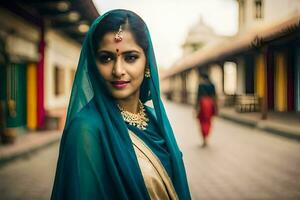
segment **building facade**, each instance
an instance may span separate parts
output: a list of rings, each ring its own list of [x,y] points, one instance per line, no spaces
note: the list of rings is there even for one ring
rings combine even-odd
[[[187,34],[185,41],[182,46],[182,55],[180,59],[175,62],[172,68],[176,68],[184,63],[185,59],[201,49],[209,49],[221,42],[223,42],[228,40],[232,37],[226,36],[217,35],[211,27],[205,23],[202,17],[200,17],[197,23],[194,24],[190,29]],[[198,72],[195,68],[188,73],[181,73],[180,76],[171,78],[173,79],[168,79],[161,82],[162,91],[166,92],[168,97],[172,96],[174,100],[188,103],[192,103],[196,97],[197,86],[198,82]],[[168,73],[167,71],[163,74]]]
[[[7,135],[14,135],[14,137],[20,133],[25,133],[30,130],[53,128],[62,128],[62,123],[65,117],[66,109],[80,53],[81,43],[87,30],[89,25],[99,14],[91,1],[86,1],[82,2],[78,1],[48,1],[44,2],[26,1],[26,5],[20,1],[14,1],[4,2],[0,4],[0,42],[1,46],[0,67],[0,83],[1,87],[0,94],[1,107],[0,111],[1,119],[1,137]]]
[[[170,94],[185,94],[183,86],[175,88],[172,80],[185,83],[184,85],[194,85],[190,87],[195,91],[197,83],[190,84],[190,75],[197,79],[197,73],[203,71],[209,73],[211,80],[215,83],[221,106],[233,106],[240,111],[260,111],[262,114],[262,119],[266,117],[268,112],[299,112],[300,100],[299,91],[300,67],[299,63],[300,31],[300,9],[299,1],[289,1],[295,6],[291,6],[283,0],[269,1],[244,0],[246,1],[238,1],[239,5],[239,12],[240,30],[238,35],[227,42],[223,42],[213,48],[202,49],[183,59],[171,68],[171,70],[162,77],[162,82],[166,81],[173,88],[163,88],[163,92]],[[189,98],[181,95],[183,97],[174,99],[186,103],[195,104],[196,97]],[[255,6],[259,7],[261,13],[258,18],[254,11]],[[168,95],[171,100],[173,95]],[[185,101],[189,99],[192,101]]]
[[[262,28],[271,24],[275,22],[281,21],[298,15],[300,11],[300,2],[297,0],[237,0],[238,4],[239,12],[239,32],[240,34],[248,32],[254,29]]]
[[[205,23],[202,17],[200,17],[197,23],[192,26],[188,32],[185,41],[182,46],[182,57],[184,57],[191,54],[196,51],[206,46],[210,46],[215,44],[221,41],[228,39],[228,37],[224,36],[217,35],[212,28]]]

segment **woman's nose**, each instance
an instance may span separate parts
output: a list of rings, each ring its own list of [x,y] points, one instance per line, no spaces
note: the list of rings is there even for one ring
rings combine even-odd
[[[113,68],[112,73],[115,77],[120,77],[124,75],[125,74],[124,67],[123,69],[121,58],[117,58],[116,62],[115,63]]]

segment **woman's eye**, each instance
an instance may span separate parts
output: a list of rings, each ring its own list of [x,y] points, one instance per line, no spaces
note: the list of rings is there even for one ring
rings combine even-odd
[[[129,63],[132,63],[136,61],[137,58],[138,60],[138,56],[136,55],[126,55],[125,57],[125,61]]]
[[[108,63],[114,59],[110,56],[108,55],[100,55],[98,58],[98,59],[100,62],[101,63]]]

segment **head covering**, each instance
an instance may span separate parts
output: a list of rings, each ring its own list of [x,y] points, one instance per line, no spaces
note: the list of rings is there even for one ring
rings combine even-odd
[[[51,199],[63,199],[67,198],[78,199],[91,197],[91,199],[150,199],[139,168],[128,132],[128,129],[114,100],[107,92],[103,79],[97,69],[96,60],[94,53],[93,34],[99,23],[103,19],[108,15],[122,13],[127,13],[136,14],[130,11],[121,9],[117,9],[108,12],[97,18],[93,23],[85,38],[81,51],[79,62],[74,81],[68,109],[66,122],[61,142],[56,174],[52,195]],[[168,150],[171,154],[174,185],[180,199],[190,199],[190,195],[181,153],[176,143],[173,132],[160,97],[159,80],[156,62],[149,31],[147,29],[149,44],[146,54],[147,61],[151,74],[151,78],[145,78],[142,84],[140,99],[144,102],[149,99],[153,101],[155,115],[160,123],[159,128],[166,142]],[[90,145],[82,151],[87,152],[85,156],[80,153],[76,154],[68,149],[73,148],[80,151],[82,145]],[[87,139],[87,134],[80,136],[84,132],[95,132],[96,141]],[[97,177],[97,181],[93,184],[89,181],[89,177]],[[85,120],[87,122],[82,124],[78,118]],[[87,169],[92,171],[93,175],[89,176]],[[93,187],[96,187],[97,192],[94,193]],[[104,170],[94,168],[95,166],[100,167]],[[139,172],[138,176],[133,174]],[[86,144],[82,140],[90,143]],[[77,158],[82,155],[82,159]],[[97,165],[97,161],[102,163]],[[108,172],[103,175],[103,171]],[[150,90],[150,94],[146,90]],[[70,158],[74,156],[73,160]]]

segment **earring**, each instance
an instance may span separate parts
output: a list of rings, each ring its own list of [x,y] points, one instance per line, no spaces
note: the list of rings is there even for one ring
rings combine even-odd
[[[146,78],[150,78],[150,71],[149,67],[146,67],[145,72],[145,76]]]

